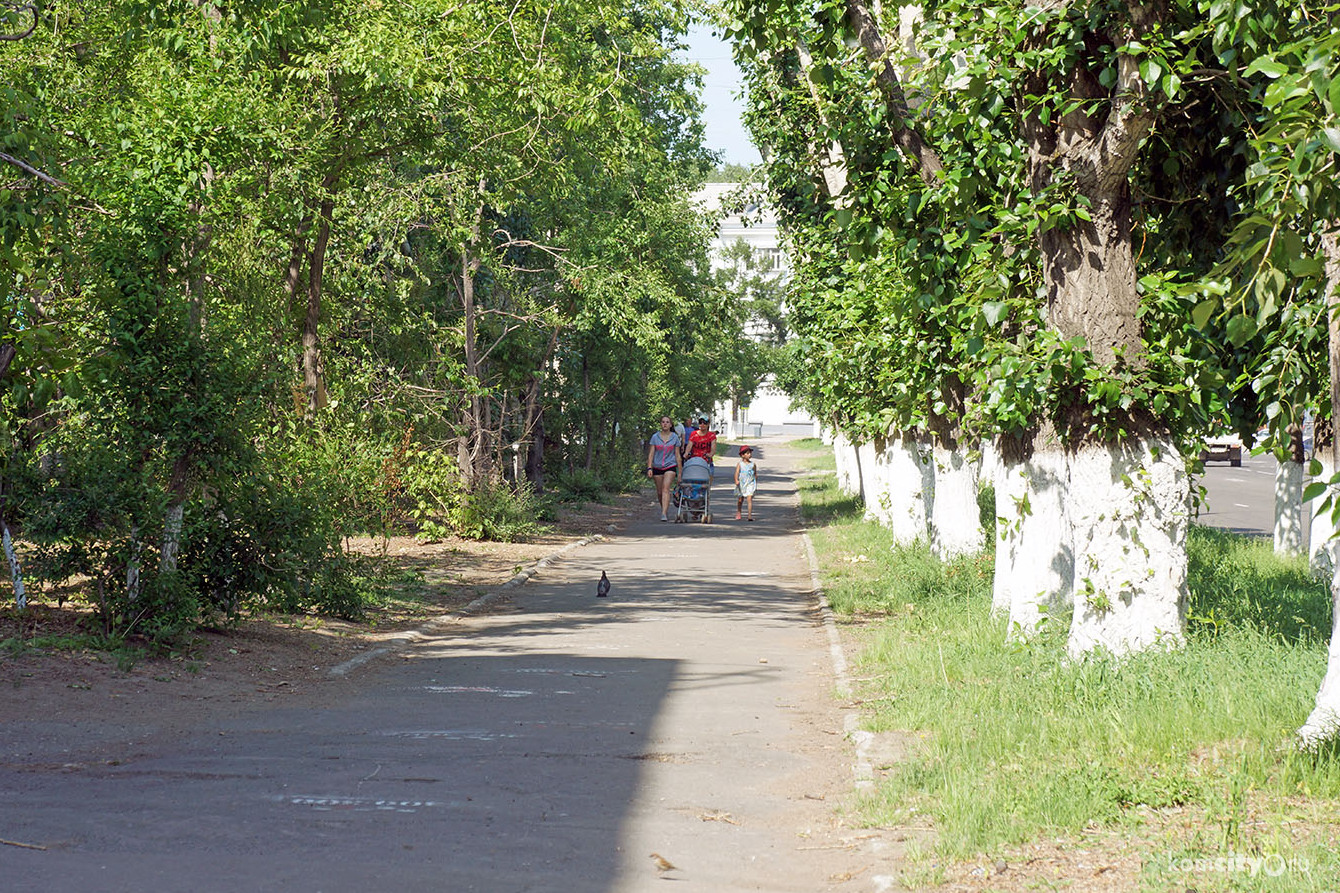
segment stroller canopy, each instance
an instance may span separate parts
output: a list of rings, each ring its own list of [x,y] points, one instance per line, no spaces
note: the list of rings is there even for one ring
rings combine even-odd
[[[711,480],[711,467],[707,461],[700,457],[694,457],[684,461],[681,480],[687,482],[707,482]]]

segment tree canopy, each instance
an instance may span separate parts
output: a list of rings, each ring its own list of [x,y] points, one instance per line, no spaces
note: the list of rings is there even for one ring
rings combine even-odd
[[[364,592],[359,570],[339,549],[342,535],[403,526],[507,536],[508,506],[543,490],[546,479],[619,485],[637,462],[640,439],[660,412],[710,404],[730,388],[711,373],[745,336],[720,323],[731,299],[708,272],[709,223],[688,200],[716,162],[702,146],[697,68],[676,60],[691,10],[678,0],[499,4],[486,0],[354,4],[119,0],[106,5],[9,5],[0,11],[0,287],[5,297],[3,519],[29,543],[28,574],[39,581],[86,575],[108,628],[171,627],[211,611],[266,604],[356,613]]]

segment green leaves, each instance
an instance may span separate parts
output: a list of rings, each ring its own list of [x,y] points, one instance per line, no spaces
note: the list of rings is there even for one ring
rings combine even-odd
[[[1290,73],[1290,67],[1286,64],[1268,56],[1259,56],[1250,62],[1243,72],[1243,77],[1250,77],[1255,74],[1260,73],[1271,79],[1278,79]]]

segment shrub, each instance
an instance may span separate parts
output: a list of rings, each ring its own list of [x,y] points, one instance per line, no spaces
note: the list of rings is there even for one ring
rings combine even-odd
[[[539,501],[531,488],[524,484],[516,486],[501,483],[487,486],[467,495],[450,519],[456,533],[464,538],[504,542],[513,542],[542,532],[544,528],[537,520],[539,513]]]
[[[450,535],[458,525],[454,520],[466,500],[456,461],[439,450],[416,449],[406,452],[400,474],[400,482],[408,508],[408,513],[418,527],[418,535],[425,539],[440,539]]]
[[[559,494],[559,499],[564,502],[600,502],[606,498],[606,484],[596,472],[580,468],[561,471],[554,476],[554,485]]]

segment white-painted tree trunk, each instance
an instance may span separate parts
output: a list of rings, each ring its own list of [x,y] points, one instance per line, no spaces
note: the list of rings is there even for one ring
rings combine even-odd
[[[855,496],[861,493],[859,461],[856,448],[847,437],[840,432],[834,432],[834,453],[837,472],[837,482],[840,491],[849,496]]]
[[[1323,494],[1310,503],[1311,519],[1309,535],[1309,566],[1313,574],[1320,579],[1331,580],[1337,565],[1337,559],[1340,555],[1340,530],[1332,519],[1331,507],[1321,510],[1325,499]],[[1316,480],[1322,482],[1327,481],[1334,475],[1334,465],[1329,454],[1319,451],[1315,458],[1320,462],[1321,471]],[[1330,493],[1333,503],[1340,498],[1340,489],[1332,488]]]
[[[979,473],[978,467],[961,451],[947,449],[937,444],[932,451],[934,478],[934,497],[931,508],[930,538],[933,552],[944,561],[981,551],[985,541],[985,533],[980,522],[980,510],[977,502]]]
[[[1331,576],[1331,588],[1333,612],[1332,632],[1328,652],[1327,670],[1315,700],[1314,708],[1304,724],[1297,732],[1300,747],[1313,748],[1340,735],[1340,564]]]
[[[177,571],[177,562],[183,526],[184,508],[184,503],[172,503],[166,510],[161,553],[160,572],[166,574]]]
[[[1190,483],[1183,460],[1170,437],[1150,437],[1082,448],[1070,456],[1069,505],[1075,553],[1075,596],[1068,648],[1072,658],[1102,650],[1118,656],[1155,647],[1173,647],[1183,643],[1187,589],[1186,539],[1190,516]]]
[[[993,487],[1002,466],[1002,460],[998,450],[993,442],[987,440],[980,444],[979,482],[990,482]]]
[[[127,563],[126,582],[126,593],[128,601],[134,602],[137,598],[140,590],[140,561],[141,545],[138,539],[138,528],[132,524],[130,535],[130,552]]]
[[[1065,453],[1056,448],[1034,453],[1026,462],[1000,462],[996,479],[997,546],[993,596],[993,611],[1009,614],[1009,637],[1026,637],[1036,631],[1045,618],[1053,617],[1064,623],[1064,614],[1073,603],[1074,563],[1071,529],[1067,508],[1068,466]]]
[[[1329,643],[1327,669],[1314,703],[1314,708],[1297,734],[1298,743],[1304,748],[1314,748],[1340,735],[1340,563],[1337,563],[1331,577],[1332,613],[1332,632]],[[1327,286],[1328,360],[1331,418],[1330,458],[1333,465],[1340,466],[1340,432],[1334,429],[1340,426],[1340,234],[1334,227],[1323,230],[1320,239],[1326,259]]]
[[[1281,461],[1277,459],[1274,486],[1275,507],[1273,536],[1275,553],[1281,555],[1301,555],[1303,548],[1302,517],[1303,464],[1291,460]]]
[[[888,500],[884,515],[895,545],[907,545],[928,539],[930,518],[935,497],[935,484],[934,469],[929,452],[923,454],[923,448],[914,437],[893,437],[886,442],[880,460]]]
[[[872,442],[856,446],[856,463],[860,468],[860,501],[866,505],[866,520],[882,524],[884,523],[880,508],[880,497],[887,498],[880,472],[878,450]]]
[[[9,565],[15,598],[15,605],[18,610],[26,609],[26,593],[19,560],[13,545],[10,529],[6,523],[1,525],[0,540],[3,544],[4,553]]]

